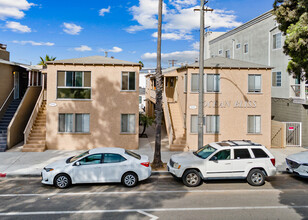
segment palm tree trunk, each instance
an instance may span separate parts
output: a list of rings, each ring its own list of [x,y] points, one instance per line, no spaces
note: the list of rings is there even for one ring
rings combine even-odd
[[[155,108],[156,116],[155,143],[155,150],[154,155],[153,166],[154,168],[163,167],[163,164],[161,158],[161,132],[162,110],[162,82],[161,61],[161,41],[162,19],[162,8],[163,0],[159,0],[158,11],[158,28],[157,49],[157,60],[156,81],[156,110]]]

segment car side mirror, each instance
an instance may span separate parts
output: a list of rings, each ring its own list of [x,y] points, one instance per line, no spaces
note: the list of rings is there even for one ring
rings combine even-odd
[[[80,166],[81,165],[80,162],[76,162],[75,164],[76,166]]]
[[[218,161],[218,158],[215,156],[214,156],[209,160],[216,162]]]

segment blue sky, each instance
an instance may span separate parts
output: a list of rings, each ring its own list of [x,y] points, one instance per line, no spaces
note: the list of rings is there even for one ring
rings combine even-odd
[[[155,67],[156,40],[155,34],[157,30],[157,0],[133,0],[129,1],[117,0],[52,0],[0,0],[0,43],[8,44],[8,49],[11,53],[11,60],[17,62],[37,64],[40,56],[48,55],[63,59],[97,55],[104,55],[104,51],[108,51],[108,55],[119,59],[137,62],[141,59],[147,67]],[[169,59],[175,59],[179,62],[193,62],[197,55],[199,36],[199,13],[192,10],[200,5],[199,0],[164,0],[163,35],[162,49],[163,55],[163,66],[167,68]],[[208,6],[214,9],[214,13],[208,13],[206,20],[211,27],[211,31],[228,31],[271,9],[273,0],[238,0],[234,1],[226,0],[210,0]]]

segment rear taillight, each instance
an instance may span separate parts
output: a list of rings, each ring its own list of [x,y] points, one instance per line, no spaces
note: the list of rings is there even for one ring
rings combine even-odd
[[[275,165],[275,158],[271,158],[273,159],[270,159],[274,167]]]
[[[144,162],[140,164],[144,166],[146,167],[149,167],[150,163],[148,162]]]

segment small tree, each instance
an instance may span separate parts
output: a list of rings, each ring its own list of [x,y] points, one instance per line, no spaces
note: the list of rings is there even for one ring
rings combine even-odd
[[[283,49],[285,54],[290,56],[291,60],[289,61],[287,69],[289,73],[294,75],[300,78],[305,75],[308,79],[308,0],[275,0],[273,7],[274,7],[274,14],[279,25],[278,28],[282,31],[286,38]]]
[[[141,134],[140,135],[141,138],[143,136],[145,132],[147,127],[151,126],[154,122],[155,120],[154,118],[141,113],[139,113],[139,121],[142,126],[143,124],[143,130]]]
[[[43,65],[45,68],[47,66],[46,61],[53,61],[57,58],[55,57],[51,57],[53,56],[46,55],[44,60],[42,57],[40,57],[41,61],[37,64],[39,65]]]

